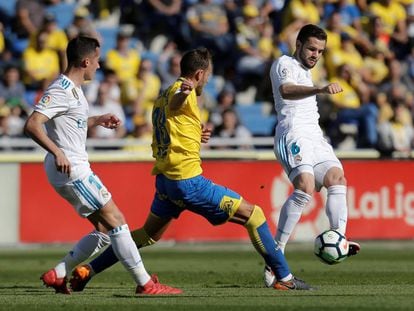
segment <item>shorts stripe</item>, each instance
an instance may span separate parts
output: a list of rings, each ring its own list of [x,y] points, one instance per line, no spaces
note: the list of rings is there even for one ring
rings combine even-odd
[[[278,144],[278,148],[281,159],[280,159],[282,164],[287,172],[290,172],[291,170],[288,159],[286,140],[286,135],[284,135],[279,139]]]
[[[101,205],[97,199],[93,197],[93,195],[85,186],[82,182],[83,181],[74,181],[74,185],[75,187],[79,192],[88,202],[96,211],[102,207]]]

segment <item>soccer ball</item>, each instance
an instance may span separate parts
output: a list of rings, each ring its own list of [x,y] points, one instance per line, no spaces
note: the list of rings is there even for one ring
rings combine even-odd
[[[337,264],[341,262],[346,259],[348,254],[349,248],[348,242],[345,236],[335,230],[327,230],[318,235],[315,240],[314,247],[314,252],[317,257],[323,262],[330,265]]]

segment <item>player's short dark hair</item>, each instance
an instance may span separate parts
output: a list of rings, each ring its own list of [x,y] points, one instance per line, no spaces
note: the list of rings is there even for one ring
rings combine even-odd
[[[304,44],[309,38],[314,37],[322,41],[327,41],[327,35],[325,31],[321,28],[313,24],[308,24],[304,26],[303,26],[299,32],[298,37],[297,35],[297,40]]]
[[[208,68],[211,62],[211,55],[207,48],[197,48],[184,53],[180,63],[181,75],[185,77],[185,76],[189,76],[193,74],[198,70],[204,70]]]
[[[66,51],[67,58],[68,64],[76,67],[80,66],[83,59],[89,55],[95,52],[96,48],[100,47],[99,41],[95,38],[83,36],[78,36],[78,37],[71,39],[68,44]]]

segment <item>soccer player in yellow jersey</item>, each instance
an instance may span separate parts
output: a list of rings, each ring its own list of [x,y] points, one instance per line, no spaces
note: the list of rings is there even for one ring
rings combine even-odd
[[[200,119],[200,113],[197,103],[197,96],[200,96],[212,70],[211,57],[207,49],[199,48],[188,52],[183,55],[180,65],[181,69],[181,77],[162,93],[154,105],[152,117],[154,131],[152,145],[153,155],[156,160],[153,171],[156,176],[156,191],[149,215],[143,227],[132,232],[133,237],[138,247],[148,246],[158,241],[173,219],[178,218],[181,212],[186,209],[204,217],[213,225],[223,224],[228,221],[242,225],[247,229],[253,245],[271,268],[276,277],[273,288],[279,290],[308,290],[312,288],[304,282],[294,277],[291,273],[285,258],[272,236],[262,209],[258,206],[250,203],[232,190],[217,184],[202,176],[200,153],[201,143],[206,143],[210,137],[211,130],[203,126]],[[75,269],[70,283],[74,291],[81,291],[93,275],[100,272],[118,261],[110,247],[102,255],[87,265],[80,266]]]

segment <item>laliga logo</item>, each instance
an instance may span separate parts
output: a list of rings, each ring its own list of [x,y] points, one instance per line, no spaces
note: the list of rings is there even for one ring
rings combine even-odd
[[[329,227],[328,219],[325,212],[326,194],[326,189],[322,188],[321,192],[315,192],[311,201],[308,206],[304,208],[300,221],[296,226],[291,238],[292,240],[311,241],[318,234]],[[271,190],[271,197],[272,209],[271,218],[276,227],[279,217],[281,208],[289,196],[293,192],[293,188],[286,174],[282,172],[281,174],[273,179]]]
[[[403,229],[405,225],[410,227],[414,226],[414,192],[405,190],[411,187],[407,184],[397,182],[397,183],[383,186],[378,189],[366,189],[366,185],[361,185],[362,191],[355,191],[359,189],[358,185],[348,186],[347,196],[348,212],[348,220],[357,220],[362,219],[367,221],[390,220],[398,221],[398,225]],[[297,240],[311,240],[318,234],[329,227],[328,219],[325,212],[326,196],[326,189],[322,188],[321,192],[315,192],[312,201],[303,211],[301,218],[292,235],[292,239]],[[282,172],[279,176],[274,177],[271,189],[271,202],[272,208],[271,219],[276,226],[278,221],[281,208],[289,196],[293,192],[293,188],[286,174]]]

